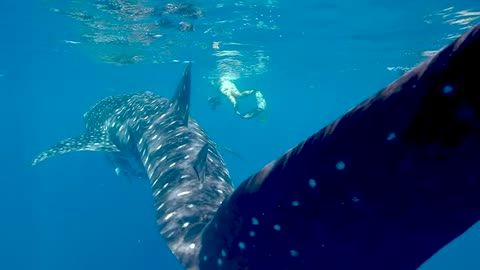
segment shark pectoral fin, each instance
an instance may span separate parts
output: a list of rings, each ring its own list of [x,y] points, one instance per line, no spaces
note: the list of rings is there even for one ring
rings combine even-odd
[[[32,167],[39,163],[48,158],[58,155],[72,152],[85,151],[97,151],[118,152],[119,150],[115,145],[108,141],[108,136],[102,133],[93,132],[73,138],[69,138],[64,140],[58,144],[45,151],[40,154],[32,161]]]
[[[201,149],[198,154],[194,162],[193,166],[196,173],[197,177],[200,181],[204,181],[205,179],[206,172],[207,168],[208,145],[209,144],[205,144]]]
[[[188,125],[191,94],[191,68],[192,64],[190,62],[186,68],[183,75],[178,84],[177,89],[174,95],[171,100],[173,108],[180,116],[185,126]]]
[[[217,258],[221,258],[223,269],[367,269],[372,270],[395,269],[417,269],[434,254],[480,220],[480,99],[480,78],[477,70],[480,59],[480,24],[450,45],[344,115],[274,161],[243,183],[222,203],[215,217],[203,231],[201,248],[198,257],[209,259],[200,262],[200,269],[217,269]]]
[[[120,168],[121,167],[117,167],[116,166],[115,171],[116,176],[124,176],[128,182],[129,184],[133,184],[133,179],[135,176],[136,175],[131,175],[129,171],[125,171]]]

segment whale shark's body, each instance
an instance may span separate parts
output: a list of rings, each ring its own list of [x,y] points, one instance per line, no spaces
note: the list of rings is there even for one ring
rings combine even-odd
[[[96,104],[84,115],[86,123],[86,134],[62,142],[39,155],[33,162],[36,164],[51,156],[74,151],[106,151],[110,160],[126,174],[150,180],[155,201],[156,215],[161,234],[176,257],[190,270],[198,266],[198,254],[201,243],[201,232],[214,215],[220,204],[233,190],[228,170],[216,146],[189,114],[191,85],[191,65],[189,65],[181,79],[174,97],[170,100],[160,97],[149,92],[110,97],[105,98]]]
[[[117,100],[121,106],[113,105],[104,122],[93,129],[100,142],[93,140],[88,148],[69,143],[81,150],[100,150],[123,154],[140,162],[152,184],[160,230],[173,252],[187,269],[246,269],[253,270],[276,269],[326,269],[415,270],[435,253],[480,220],[480,143],[480,80],[477,66],[480,61],[480,29],[479,25],[384,89],[259,171],[240,185],[234,192],[225,166],[213,143],[188,115],[190,83],[190,65],[185,73],[173,99],[169,101],[148,93],[133,95],[126,100]],[[40,160],[65,150],[63,146],[40,156]]]

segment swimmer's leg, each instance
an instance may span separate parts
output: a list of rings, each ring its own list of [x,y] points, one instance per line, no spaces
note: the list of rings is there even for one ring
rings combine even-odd
[[[227,97],[230,102],[232,103],[233,107],[236,107],[237,105],[236,97],[239,96],[240,93],[235,84],[229,80],[221,80],[221,84],[220,91],[223,95]]]
[[[232,94],[228,93],[229,94],[225,94],[225,95],[231,103],[232,103],[233,107],[237,107],[237,103],[236,99]]]
[[[233,94],[237,97],[244,97],[252,94],[257,90],[248,90],[241,92],[237,91],[234,93]]]

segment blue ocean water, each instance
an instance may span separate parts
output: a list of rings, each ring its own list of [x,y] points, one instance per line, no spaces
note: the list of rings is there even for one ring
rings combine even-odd
[[[82,30],[74,19],[52,12],[52,1],[23,1],[5,0],[0,2],[1,49],[0,53],[1,133],[2,153],[0,162],[2,170],[2,187],[0,191],[0,209],[3,217],[0,226],[0,269],[182,269],[160,238],[155,222],[149,185],[140,181],[129,182],[126,178],[117,176],[105,158],[98,153],[77,153],[52,159],[35,168],[28,166],[34,156],[59,140],[81,133],[84,129],[82,115],[94,103],[105,96],[148,89],[162,95],[170,96],[184,67],[183,63],[146,61],[133,64],[119,65],[98,61],[99,49],[78,44]],[[243,160],[224,152],[233,180],[238,184],[284,152],[399,76],[399,70],[411,67],[424,59],[422,52],[437,50],[451,41],[449,37],[462,33],[471,24],[479,21],[480,4],[474,0],[451,1],[396,2],[380,0],[344,1],[308,1],[279,1],[272,16],[274,27],[266,34],[260,30],[229,34],[245,44],[256,44],[242,51],[246,63],[258,60],[250,58],[261,49],[267,60],[262,67],[237,80],[240,87],[261,89],[268,101],[268,120],[264,123],[240,119],[226,103],[214,112],[208,108],[207,98],[212,92],[210,78],[218,69],[219,57],[209,45],[222,38],[221,33],[214,37],[206,35],[210,21],[206,20],[194,35],[198,44],[193,44],[188,37],[181,37],[172,47],[176,49],[170,59],[194,60],[192,113],[213,139],[239,153]],[[480,269],[480,223],[474,228],[445,248],[424,265],[423,269]],[[221,13],[224,18],[232,17],[229,29],[241,28],[245,20],[235,20],[235,7]],[[110,47],[100,53],[110,53]]]

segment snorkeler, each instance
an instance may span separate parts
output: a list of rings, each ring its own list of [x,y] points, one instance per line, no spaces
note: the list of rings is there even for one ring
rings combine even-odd
[[[220,93],[227,97],[227,98],[233,106],[237,115],[244,119],[249,119],[263,115],[266,113],[266,101],[262,93],[258,90],[248,90],[241,92],[232,81],[221,77],[220,82]],[[257,107],[251,111],[244,113],[240,112],[237,99],[248,96],[253,95],[254,94],[256,99]],[[217,106],[221,104],[220,99],[220,94],[214,97],[209,97],[208,100],[210,104],[212,110],[215,110]]]

